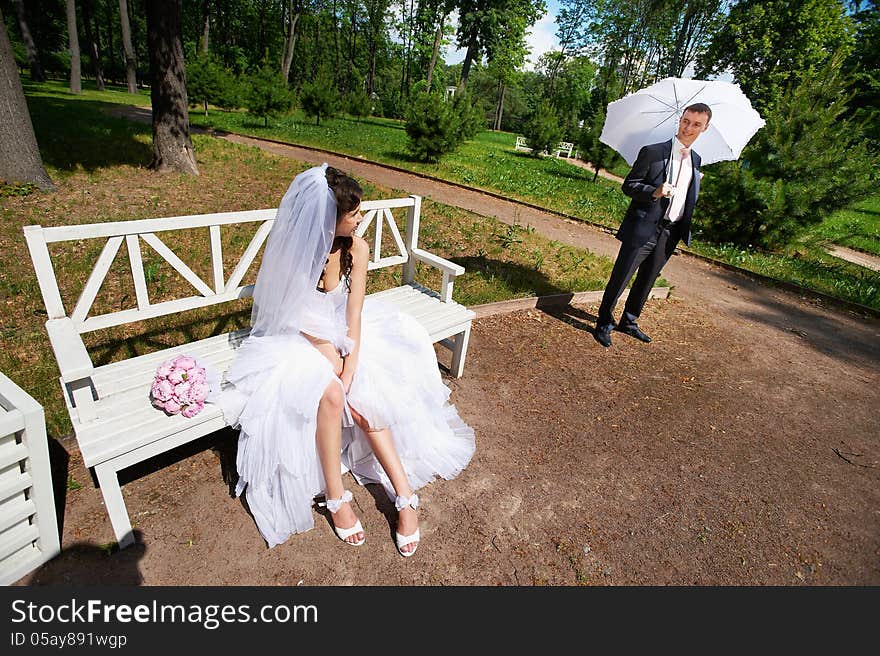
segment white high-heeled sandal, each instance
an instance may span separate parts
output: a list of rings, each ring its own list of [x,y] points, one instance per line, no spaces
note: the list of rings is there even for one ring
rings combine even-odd
[[[395,532],[396,545],[399,552],[405,558],[414,555],[418,547],[418,545],[410,551],[403,551],[402,548],[410,544],[416,543],[420,541],[420,532],[417,527],[416,532],[408,536],[404,536],[397,532]],[[415,510],[419,507],[419,498],[414,492],[410,497],[396,496],[395,505],[398,511],[400,511],[408,506]]]
[[[365,541],[365,535],[359,541],[353,542],[349,542],[347,538],[360,532],[365,533],[363,528],[359,519],[357,519],[355,524],[349,528],[340,528],[333,524],[334,531],[341,541],[351,546],[361,546]],[[324,502],[319,504],[319,506],[325,506],[331,513],[335,513],[339,511],[343,503],[350,503],[353,499],[353,494],[348,490],[344,490],[343,494],[340,499],[328,499]]]

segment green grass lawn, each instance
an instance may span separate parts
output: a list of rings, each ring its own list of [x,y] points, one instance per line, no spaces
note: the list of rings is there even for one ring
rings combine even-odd
[[[407,139],[402,122],[374,117],[360,121],[345,117],[326,119],[319,126],[300,112],[269,120],[269,127],[263,127],[262,121],[244,112],[224,112],[213,109],[207,117],[195,110],[190,113],[191,122],[196,125],[315,147],[396,166],[442,179],[490,191],[604,225],[616,226],[628,200],[619,193],[619,184],[600,178],[594,182],[592,173],[560,159],[549,157],[536,158],[514,149],[516,135],[511,133],[484,131],[436,164],[417,162],[407,152]]]
[[[880,274],[874,271],[828,255],[822,248],[803,246],[792,246],[783,252],[771,253],[743,249],[737,246],[712,244],[694,240],[691,249],[699,253],[759,274],[798,285],[876,309],[880,309]]]
[[[836,211],[806,235],[805,241],[817,244],[830,243],[845,246],[875,255],[880,256],[880,193],[856,204],[850,208]]]

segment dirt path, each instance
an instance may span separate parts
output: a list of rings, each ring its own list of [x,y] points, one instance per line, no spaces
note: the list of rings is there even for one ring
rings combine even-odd
[[[405,561],[396,554],[391,537],[393,512],[381,493],[350,484],[369,537],[363,548],[351,549],[335,539],[326,521],[319,516],[316,529],[267,550],[243,504],[228,494],[235,458],[235,437],[227,433],[180,450],[174,457],[130,472],[123,490],[141,542],[133,548],[109,555],[100,545],[113,541],[106,513],[73,444],[64,444],[70,459],[67,473],[82,486],[64,495],[63,555],[21,582],[38,584],[59,582],[242,585],[699,584],[880,585],[880,321],[830,307],[686,256],[675,256],[663,274],[675,287],[669,300],[649,302],[641,324],[656,339],[649,346],[615,333],[613,347],[604,351],[591,337],[595,305],[569,307],[550,314],[533,309],[475,321],[464,378],[450,381],[453,402],[477,433],[477,452],[470,466],[454,481],[438,481],[420,490],[423,543],[416,557]],[[313,163],[325,161],[372,181],[504,220],[530,224],[548,237],[614,256],[617,242],[605,232],[495,198],[351,159],[269,144],[266,149]]]
[[[880,271],[880,258],[874,255],[845,247],[836,245],[831,245],[826,251],[832,255],[864,267],[869,268],[875,271]]]

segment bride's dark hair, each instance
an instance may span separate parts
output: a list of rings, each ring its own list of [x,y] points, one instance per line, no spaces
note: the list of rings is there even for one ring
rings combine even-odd
[[[361,202],[363,191],[359,184],[354,179],[329,165],[326,169],[326,177],[328,185],[333,192],[337,205],[337,222],[346,214],[357,208]],[[350,288],[349,278],[352,268],[353,260],[350,252],[353,242],[352,236],[335,237],[333,243],[332,250],[340,249],[340,266],[346,286]]]

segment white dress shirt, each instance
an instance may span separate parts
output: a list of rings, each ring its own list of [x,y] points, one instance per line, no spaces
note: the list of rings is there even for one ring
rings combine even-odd
[[[693,167],[690,152],[686,158],[682,158],[681,149],[686,147],[675,137],[672,144],[671,161],[671,172],[670,177],[675,188],[675,192],[671,199],[666,216],[670,221],[674,222],[680,219],[683,213],[688,190],[693,176]]]

